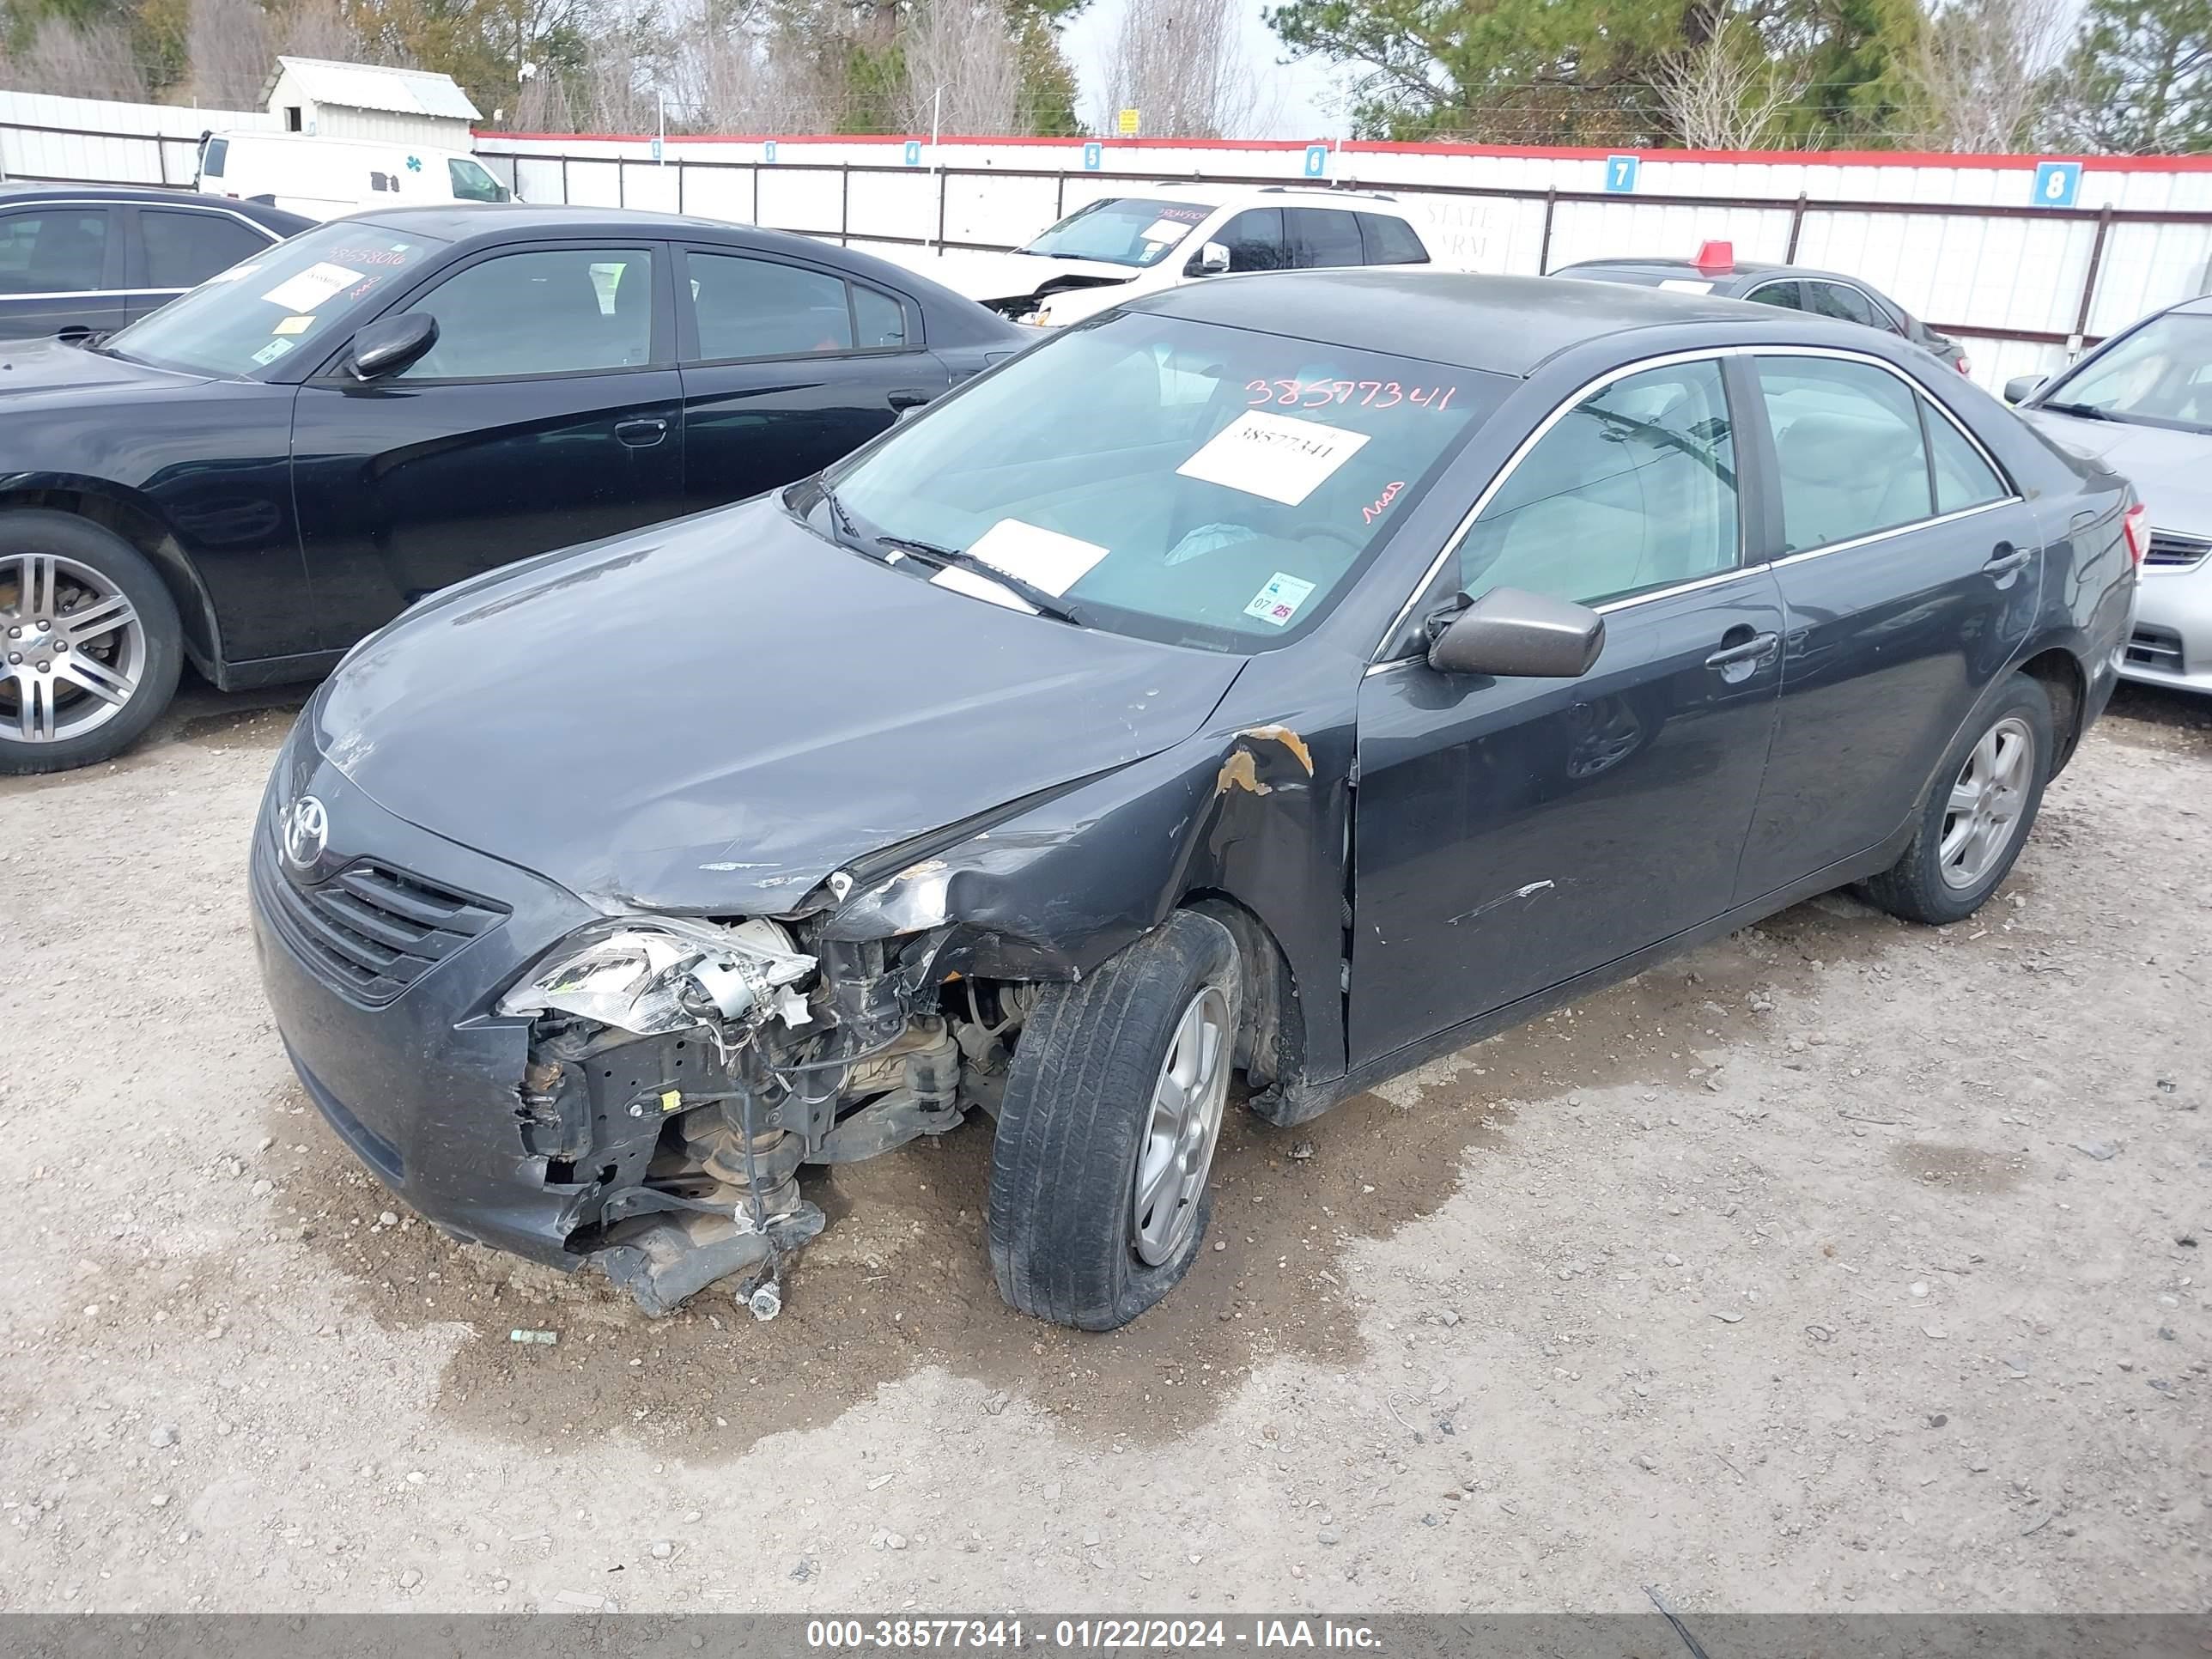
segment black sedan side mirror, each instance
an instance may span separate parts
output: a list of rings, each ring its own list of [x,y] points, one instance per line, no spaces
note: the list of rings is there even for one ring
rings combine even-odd
[[[1437,672],[1501,677],[1576,678],[1588,672],[1602,651],[1605,632],[1604,617],[1585,606],[1513,587],[1494,587],[1451,617],[1434,621],[1427,662]]]
[[[2020,404],[2046,383],[2048,376],[2024,375],[2013,378],[2006,382],[2002,390],[2003,400],[2009,404]]]
[[[1195,273],[1200,275],[1213,275],[1228,273],[1231,264],[1231,252],[1224,244],[1209,240],[1203,245],[1192,266]]]
[[[376,320],[360,328],[351,338],[347,368],[357,380],[367,382],[399,373],[418,362],[435,345],[440,334],[435,319],[427,313],[411,313]]]

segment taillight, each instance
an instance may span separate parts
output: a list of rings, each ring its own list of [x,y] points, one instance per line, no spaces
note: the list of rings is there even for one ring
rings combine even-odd
[[[2122,521],[2123,534],[2132,562],[2138,567],[2142,563],[2148,550],[2149,533],[2147,520],[2147,507],[2139,502],[2127,508]]]

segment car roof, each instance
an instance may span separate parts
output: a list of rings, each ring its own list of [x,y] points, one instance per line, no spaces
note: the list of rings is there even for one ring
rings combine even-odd
[[[1699,266],[1693,258],[1621,257],[1581,261],[1551,272],[1554,276],[1579,276],[1594,281],[1618,277],[1688,278],[1724,283],[1741,278],[1802,277],[1844,283],[1857,288],[1871,289],[1871,286],[1863,279],[1843,273],[1799,264],[1737,260],[1723,270],[1708,270]]]
[[[1636,329],[1756,320],[1771,327],[1781,313],[1745,301],[1604,282],[1562,283],[1553,277],[1492,276],[1395,267],[1311,270],[1212,278],[1124,303],[1123,307],[1525,377],[1559,352],[1595,338]],[[1814,319],[1803,319],[1808,338],[1835,337]]]
[[[1122,195],[1139,198],[1164,197],[1173,199],[1188,198],[1218,206],[1276,205],[1327,205],[1368,209],[1382,203],[1394,215],[1401,214],[1395,198],[1386,192],[1292,184],[1212,185],[1186,181],[1164,181],[1133,188]]]
[[[0,208],[44,202],[95,202],[104,204],[147,204],[235,212],[281,234],[292,234],[313,224],[313,220],[267,204],[179,188],[57,182],[21,185],[0,185]]]

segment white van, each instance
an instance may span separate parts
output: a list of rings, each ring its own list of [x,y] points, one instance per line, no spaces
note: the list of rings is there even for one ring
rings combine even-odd
[[[201,142],[197,189],[203,193],[266,204],[314,218],[329,219],[377,206],[510,201],[513,194],[476,159],[467,154],[425,146],[272,132],[232,131],[207,134]]]

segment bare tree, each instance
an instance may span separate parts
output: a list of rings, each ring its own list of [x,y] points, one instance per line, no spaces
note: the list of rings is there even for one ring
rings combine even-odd
[[[60,15],[51,15],[40,23],[27,49],[13,59],[11,79],[44,93],[141,103],[149,98],[146,76],[128,30],[121,22],[110,21],[74,25]]]
[[[1967,153],[2008,152],[2027,143],[2052,88],[2051,72],[2069,46],[2074,8],[2069,0],[1955,0],[1928,18],[1917,51],[1907,65],[1908,104],[1917,118],[1916,141],[1930,149]]]
[[[1137,107],[1147,131],[1163,136],[1213,137],[1245,136],[1261,113],[1257,76],[1243,51],[1237,31],[1238,9],[1232,0],[1129,0],[1105,63],[1103,81],[1105,111]]]
[[[923,0],[908,19],[903,41],[904,80],[899,109],[900,124],[911,131],[928,131],[937,94],[942,88],[941,125],[946,134],[1000,135],[1013,131],[1022,77],[1019,49],[1000,0]]]
[[[1684,146],[1692,149],[1746,150],[1763,148],[1775,141],[1782,113],[1802,89],[1801,80],[1787,76],[1764,52],[1753,30],[1724,16],[1702,45],[1688,48],[1663,59],[1651,86],[1671,129]]]
[[[840,34],[807,27],[814,20],[795,15],[788,6],[769,7],[761,0],[747,0],[735,8],[711,3],[677,29],[671,46],[668,75],[672,121],[700,131],[738,133],[834,131],[848,89]]]
[[[349,62],[374,61],[368,41],[346,14],[342,0],[297,0],[279,17],[275,29],[279,52],[286,55]]]
[[[255,0],[191,0],[187,19],[186,52],[191,96],[194,103],[219,109],[257,108],[275,57],[267,16]]]

